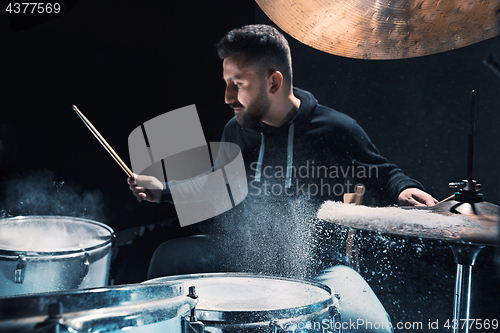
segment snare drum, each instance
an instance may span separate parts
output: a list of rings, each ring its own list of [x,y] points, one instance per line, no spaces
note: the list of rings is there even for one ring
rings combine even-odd
[[[182,282],[185,288],[195,285],[198,302],[195,311],[196,319],[204,324],[206,332],[214,333],[259,332],[337,332],[341,324],[337,298],[333,297],[328,286],[312,281],[297,280],[243,273],[210,273],[163,277],[147,281],[145,283],[172,282]]]
[[[0,333],[54,332],[120,332],[125,331],[133,333],[179,333],[183,332],[182,322],[190,313],[196,304],[196,300],[183,294],[182,283],[172,283],[148,284],[138,284],[63,291],[30,295],[12,296],[0,298]]]
[[[111,248],[114,237],[113,230],[104,224],[86,219],[71,217],[47,216],[29,216],[0,219],[0,296],[13,295],[63,290],[106,286],[108,282],[111,254]]]

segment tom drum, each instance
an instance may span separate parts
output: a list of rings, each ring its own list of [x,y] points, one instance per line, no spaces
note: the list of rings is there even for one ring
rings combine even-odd
[[[5,333],[24,333],[29,332],[42,333],[57,332],[64,333],[75,332],[89,333],[120,332],[124,331],[136,333],[183,333],[182,319],[189,315],[196,304],[196,300],[184,294],[180,283],[161,283],[159,284],[138,284],[62,291],[29,295],[8,296],[0,299],[0,332]]]
[[[113,230],[104,224],[86,219],[71,217],[49,216],[26,216],[0,219],[0,296],[14,295],[63,290],[106,286],[108,282],[111,254],[111,249],[114,237]]]
[[[195,286],[198,303],[195,309],[196,319],[204,324],[205,332],[215,333],[242,332],[339,332],[340,318],[337,299],[333,297],[328,286],[312,281],[295,280],[254,274],[240,273],[209,273],[164,277],[149,280],[145,283],[172,282],[182,282],[184,287]]]

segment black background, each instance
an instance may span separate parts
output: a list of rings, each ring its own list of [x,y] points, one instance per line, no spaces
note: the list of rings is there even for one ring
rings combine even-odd
[[[126,177],[71,109],[72,104],[77,105],[124,160],[128,162],[127,138],[130,132],[142,123],[160,114],[191,104],[196,104],[207,141],[219,141],[224,124],[232,117],[232,112],[224,103],[221,61],[217,57],[214,45],[223,34],[232,28],[251,23],[271,23],[253,1],[111,1],[64,1],[64,14],[48,21],[44,18],[0,12],[0,177],[3,203],[20,201],[24,194],[14,193],[8,185],[17,180],[49,178],[48,187],[64,182],[64,186],[76,188],[78,193],[99,193],[103,206],[86,208],[87,217],[95,217],[119,231],[164,220],[176,215],[171,206],[136,202],[129,192]],[[321,103],[348,114],[358,121],[384,156],[418,180],[440,201],[453,193],[446,184],[466,178],[468,116],[471,90],[477,90],[477,104],[474,176],[483,186],[485,200],[500,205],[499,170],[500,78],[482,63],[489,54],[500,56],[500,41],[498,37],[460,49],[412,59],[377,61],[351,59],[323,53],[288,37],[292,50],[295,86],[311,91]],[[429,279],[440,279],[446,298],[433,288],[432,296],[416,298],[406,312],[397,307],[394,298],[381,296],[382,301],[393,317],[414,320],[435,319],[434,307],[429,304],[445,298],[443,307],[449,307],[454,275],[451,253],[442,243],[420,242],[429,254],[419,270],[406,268],[411,274],[425,274],[436,263],[445,267],[431,274]],[[479,256],[476,275],[479,280],[474,302],[476,318],[497,314],[498,282],[491,249],[485,249]],[[29,213],[3,205],[3,214]],[[383,294],[383,282],[373,281],[375,291]],[[428,286],[416,285],[413,289],[426,295]],[[442,319],[451,317],[451,309],[443,311]],[[53,195],[53,188],[44,188],[48,195]],[[38,191],[47,184],[33,187]]]

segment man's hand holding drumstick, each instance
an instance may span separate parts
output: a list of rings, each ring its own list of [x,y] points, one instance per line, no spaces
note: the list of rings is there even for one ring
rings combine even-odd
[[[140,203],[144,200],[152,202],[160,202],[163,191],[164,184],[156,178],[152,176],[140,175],[133,174],[133,177],[129,177],[128,180],[129,188]]]

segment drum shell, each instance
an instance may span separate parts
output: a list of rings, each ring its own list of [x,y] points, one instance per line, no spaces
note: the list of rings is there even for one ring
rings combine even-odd
[[[238,323],[233,323],[221,321],[210,321],[204,320],[205,330],[206,333],[268,333],[272,332],[281,333],[329,333],[338,332],[338,326],[336,330],[335,323],[341,323],[331,316],[328,309],[324,309],[321,311],[310,315],[293,317],[282,319],[269,320],[260,322]]]
[[[0,296],[16,295],[43,292],[95,287],[106,286],[108,282],[111,257],[111,244],[108,244],[106,247],[98,250],[78,253],[64,256],[60,255],[51,256],[29,257],[25,257],[23,272],[23,283],[16,283],[15,279],[16,271],[19,261],[19,257],[4,256],[0,255]],[[87,266],[86,261],[88,261],[88,269]]]
[[[339,331],[334,324],[341,324],[338,310],[338,300],[333,296],[318,301],[314,304],[305,304],[301,307],[258,311],[226,311],[217,309],[217,306],[212,307],[205,304],[199,303],[196,308],[195,314],[198,320],[204,324],[206,333],[249,333],[288,332],[292,333],[333,332]],[[184,282],[185,289],[192,285],[196,287],[198,279],[220,279],[237,277],[262,280],[266,279],[286,282],[309,284],[314,287],[326,289],[331,294],[330,288],[314,281],[306,281],[244,273],[207,273],[155,278],[144,283],[153,283]],[[197,287],[200,303],[203,297]]]
[[[165,321],[151,324],[129,328],[127,328],[126,332],[139,333],[182,333],[182,326],[181,322],[182,316],[176,317]],[[118,330],[108,331],[100,331],[105,332],[113,333],[122,332],[125,330],[119,329]]]
[[[124,285],[87,289],[69,290],[54,292],[0,297],[0,333],[52,332],[120,332],[124,331],[138,333],[182,333],[182,318],[187,316],[196,304],[196,300],[182,294],[183,290],[179,283],[163,283],[159,284],[140,284]],[[53,305],[58,305],[60,310],[59,314],[51,317],[49,308]]]
[[[29,219],[44,220],[70,220],[76,223],[89,224],[109,232],[109,236],[98,244],[90,247],[71,250],[47,252],[21,251],[4,250],[0,248],[0,297],[4,296],[87,288],[107,286],[108,282],[114,235],[113,230],[106,225],[98,222],[79,218],[50,216],[35,216],[31,217],[21,217],[3,220],[18,221],[25,224]]]

